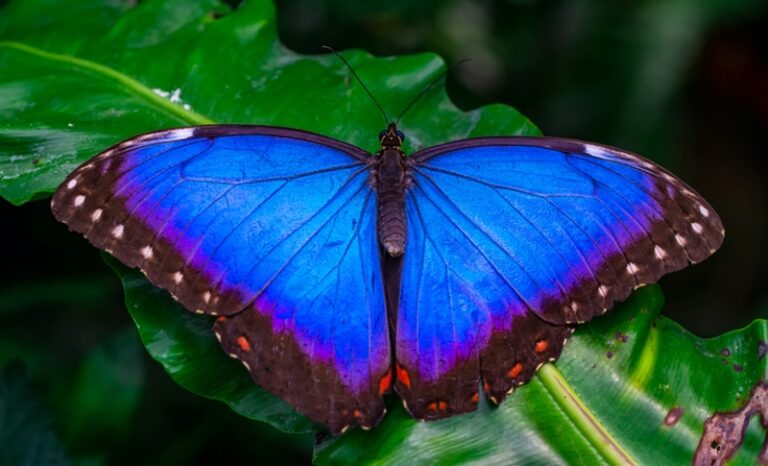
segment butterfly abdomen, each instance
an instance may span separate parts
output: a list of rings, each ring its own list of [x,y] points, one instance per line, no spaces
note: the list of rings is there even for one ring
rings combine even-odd
[[[387,148],[379,152],[375,175],[375,184],[377,193],[378,205],[377,217],[379,241],[390,256],[396,257],[402,255],[404,251],[406,234],[405,221],[405,160],[401,151],[393,148]]]

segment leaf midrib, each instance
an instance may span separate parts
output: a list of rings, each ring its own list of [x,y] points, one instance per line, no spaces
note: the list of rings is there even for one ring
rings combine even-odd
[[[564,415],[570,419],[573,425],[584,437],[595,450],[600,453],[609,464],[616,465],[637,465],[638,463],[619,443],[600,422],[574,390],[560,371],[552,364],[545,364],[539,370],[536,376],[542,383],[546,391],[562,411]]]
[[[157,94],[151,89],[135,79],[110,67],[91,61],[69,55],[50,52],[19,42],[11,41],[0,41],[0,47],[6,47],[37,56],[47,60],[63,63],[102,77],[102,78],[115,81],[127,89],[163,111],[192,125],[202,125],[216,123],[212,119],[176,104]]]

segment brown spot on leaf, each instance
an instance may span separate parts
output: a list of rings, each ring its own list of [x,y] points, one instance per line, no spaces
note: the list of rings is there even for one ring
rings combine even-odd
[[[727,357],[731,355],[731,351],[729,349],[725,348],[723,348],[720,352],[721,355],[725,357]]]
[[[673,407],[667,414],[664,420],[664,425],[670,427],[675,425],[680,420],[684,413],[684,409],[681,407]]]
[[[768,353],[768,344],[764,341],[759,341],[758,346],[758,355],[759,359],[761,359],[765,357],[766,353]]]
[[[744,367],[738,364],[733,364],[733,369],[737,372],[742,372]]]
[[[608,350],[606,354],[607,358],[611,359],[613,356],[613,352]]]
[[[616,332],[614,336],[614,337],[618,342],[625,343],[628,341],[628,336],[622,332]]]
[[[755,387],[749,400],[739,409],[733,412],[717,413],[705,421],[704,431],[695,453],[694,466],[718,466],[722,465],[735,454],[743,441],[750,418],[755,414],[760,415],[763,426],[768,424],[768,383],[762,382]],[[756,462],[760,464],[768,463],[768,443],[764,445]]]

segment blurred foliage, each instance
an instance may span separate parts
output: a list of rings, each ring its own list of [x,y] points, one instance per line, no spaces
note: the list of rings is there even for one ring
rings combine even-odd
[[[14,364],[0,369],[0,446],[0,465],[39,465],[61,466],[70,464],[64,448],[54,431],[50,418],[32,391],[20,365]]]
[[[451,62],[470,57],[472,62],[454,70],[460,86],[454,98],[462,105],[473,107],[490,102],[511,102],[552,135],[572,136],[589,132],[594,139],[652,156],[666,165],[675,150],[664,142],[679,115],[669,111],[680,90],[707,33],[717,27],[744,18],[766,5],[761,0],[645,0],[630,2],[503,0],[470,1],[464,0],[429,0],[416,3],[403,0],[375,2],[280,0],[280,28],[286,44],[300,51],[316,50],[325,43],[340,47],[356,46],[381,54],[394,54],[435,51]]]
[[[290,48],[304,53],[319,52],[320,45],[367,50],[382,55],[438,51],[449,63],[468,57],[474,60],[450,72],[448,92],[463,109],[494,102],[513,104],[549,134],[595,140],[638,151],[670,167],[704,194],[721,213],[729,233],[724,248],[712,260],[662,281],[670,300],[664,312],[684,321],[686,327],[711,335],[746,324],[753,316],[765,316],[768,303],[766,260],[768,193],[765,131],[768,120],[768,19],[765,3],[754,0],[678,0],[613,3],[592,1],[478,0],[419,1],[278,0],[279,37]],[[309,462],[314,436],[283,434],[178,388],[144,352],[122,303],[118,284],[99,259],[98,253],[51,219],[44,201],[14,209],[0,201],[5,251],[0,292],[0,366],[20,359],[28,375],[11,364],[0,379],[0,464],[18,464],[18,449],[5,447],[33,440],[48,464],[77,464],[304,463]],[[148,47],[161,38],[157,34],[136,32],[125,22],[109,23],[134,1],[111,1],[78,11],[76,2],[0,0],[0,8],[29,8],[23,21],[11,23],[0,10],[0,30],[27,37],[40,48],[61,52],[93,48],[90,38],[106,31]],[[372,459],[366,451],[386,450],[392,460],[409,456],[408,440],[425,440],[424,460],[455,451],[454,459],[477,460],[476,451],[452,435],[479,421],[459,419],[433,424],[414,424],[396,404],[386,422],[369,437],[360,431],[335,444],[325,442],[317,461]],[[325,103],[344,101],[342,109],[330,105],[307,113],[303,93],[273,115],[260,108],[256,95],[246,100],[263,122],[284,123],[302,119],[306,127],[369,147],[380,126],[379,117],[344,71],[337,71],[336,85],[348,91],[328,95]],[[119,125],[99,138],[79,125],[90,113],[70,114],[78,129],[47,127],[65,138],[32,149],[68,156],[70,165],[135,130]],[[432,111],[444,98],[425,100],[406,122],[428,144],[452,133],[430,134]],[[59,97],[45,82],[48,70],[37,70],[48,113],[44,121],[56,121],[59,99],[92,93],[90,84]],[[393,114],[419,86],[403,81],[376,94]],[[191,102],[194,109],[213,108],[239,86],[206,84],[218,90],[214,96]],[[143,63],[133,47],[116,47],[103,55],[114,63]],[[220,46],[221,60],[251,61],[259,50],[227,50]],[[172,49],[184,70],[190,53],[181,34]],[[387,66],[362,72],[367,81],[389,83]],[[719,363],[733,376],[744,348],[734,344],[737,354]],[[160,89],[173,90],[175,64],[168,60]],[[745,452],[758,450],[760,429],[753,421]],[[411,57],[434,74],[439,68],[439,59]],[[43,191],[49,191],[66,170],[64,165],[50,176]],[[512,398],[536,397],[542,386],[539,382]],[[208,63],[209,72],[230,80],[219,63]],[[559,367],[572,365],[578,352],[567,350]],[[694,429],[702,414],[683,419],[684,430]],[[723,336],[718,342],[752,338],[750,332]],[[40,119],[35,113],[19,130],[33,130]],[[210,11],[212,20],[226,15],[229,9],[218,6]],[[245,122],[251,113],[228,115],[225,106],[218,113]],[[161,31],[175,16],[146,25]],[[154,129],[159,122],[141,117],[134,122]],[[333,59],[320,59],[324,67],[343,70]],[[751,377],[763,366],[751,364],[743,377]],[[488,442],[503,442],[496,431],[486,434]],[[494,414],[500,419],[513,408],[510,403]],[[0,110],[0,127],[14,123]],[[351,126],[342,116],[357,107]],[[703,343],[711,354],[717,355],[717,343]],[[743,399],[721,401],[732,409]],[[182,99],[194,99],[198,93],[185,91]],[[205,2],[187,10],[190,16]],[[33,5],[45,5],[43,16]],[[9,431],[6,426],[32,427]],[[5,67],[0,74],[19,71]]]

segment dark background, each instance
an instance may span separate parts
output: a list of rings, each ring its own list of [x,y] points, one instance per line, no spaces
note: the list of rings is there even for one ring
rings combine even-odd
[[[449,94],[464,110],[499,101],[514,106],[536,123],[545,134],[585,139],[622,147],[658,161],[692,185],[717,209],[727,230],[722,250],[706,262],[661,280],[667,303],[664,313],[700,336],[711,336],[744,326],[756,317],[768,317],[768,246],[768,171],[766,133],[768,118],[768,3],[744,0],[593,1],[465,0],[434,1],[278,0],[280,38],[289,48],[304,53],[320,53],[325,43],[338,49],[361,48],[380,56],[433,51],[452,63],[467,57],[473,60],[453,70],[448,77]],[[53,220],[45,200],[17,207],[0,200],[4,265],[0,279],[0,362],[17,361],[8,371],[26,374],[18,403],[39,403],[68,452],[80,464],[179,464],[225,462],[232,464],[289,464],[310,462],[313,438],[285,435],[234,414],[222,404],[197,397],[177,386],[145,353],[123,304],[119,282],[88,243]],[[131,410],[130,422],[93,430],[73,422],[75,399],[87,388],[88,372],[106,373],[133,386],[129,395],[95,394],[104,398],[115,397],[115,410]],[[386,106],[387,96],[376,96]]]

